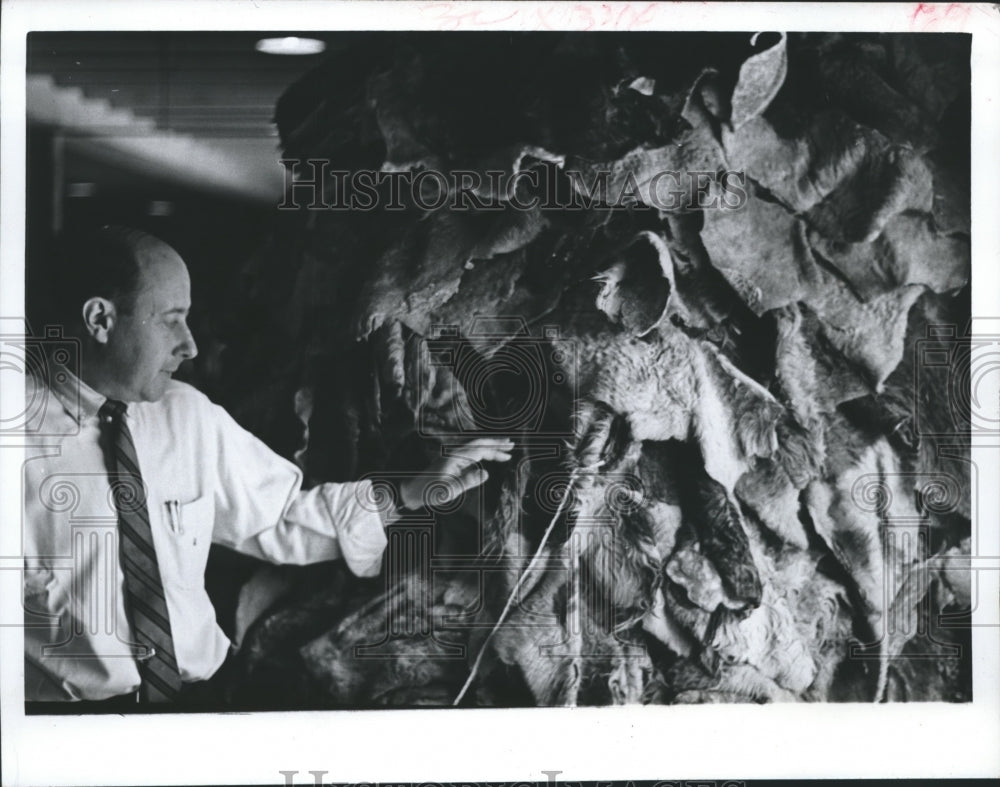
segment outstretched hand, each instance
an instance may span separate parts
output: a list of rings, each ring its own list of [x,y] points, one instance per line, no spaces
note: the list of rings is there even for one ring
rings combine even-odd
[[[480,462],[504,462],[509,460],[514,444],[509,438],[476,438],[458,448],[450,450],[448,455],[437,459],[420,474],[399,483],[400,508],[414,510],[424,506],[431,495],[436,505],[443,505],[455,499],[465,492],[478,486],[487,480],[488,472],[480,466]]]

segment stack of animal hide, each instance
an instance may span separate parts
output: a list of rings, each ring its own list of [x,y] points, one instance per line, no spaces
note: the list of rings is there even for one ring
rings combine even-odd
[[[382,577],[353,585],[340,568],[313,574],[247,633],[240,690],[245,698],[273,696],[294,707],[926,700],[971,699],[968,573],[960,570],[970,545],[969,372],[969,38],[945,35],[665,34],[367,34],[289,88],[276,107],[281,143],[301,182],[311,178],[306,159],[327,161],[326,202],[333,202],[341,173],[442,173],[448,201],[439,209],[381,182],[369,209],[337,210],[298,186],[272,242],[244,270],[244,308],[260,316],[242,351],[274,374],[235,409],[265,433],[277,400],[297,415],[303,439],[294,452],[310,483],[380,477],[413,468],[477,435],[509,435],[516,443],[514,461],[490,467],[488,483],[453,504],[429,506],[393,528]]]

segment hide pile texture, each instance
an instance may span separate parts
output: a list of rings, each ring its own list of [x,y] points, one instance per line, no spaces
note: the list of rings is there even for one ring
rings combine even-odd
[[[511,463],[489,466],[488,484],[454,504],[428,507],[394,529],[382,578],[359,582],[328,566],[287,594],[245,637],[241,692],[292,706],[493,705],[970,699],[969,580],[960,559],[969,553],[971,482],[967,430],[969,279],[968,38],[947,36],[676,34],[531,34],[370,35],[288,88],[275,114],[287,159],[328,161],[327,203],[338,188],[334,172],[443,173],[449,203],[431,210],[403,187],[397,208],[384,181],[370,210],[325,208],[300,187],[277,235],[244,270],[245,299],[232,307],[257,316],[240,352],[267,366],[270,378],[236,409],[242,420],[265,434],[291,431],[303,440],[287,447],[312,483],[374,477],[423,466],[443,449],[478,435],[510,435],[518,445]]]

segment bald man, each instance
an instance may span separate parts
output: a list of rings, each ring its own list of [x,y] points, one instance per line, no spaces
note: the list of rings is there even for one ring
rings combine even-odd
[[[168,708],[208,696],[204,691],[230,657],[230,643],[218,625],[203,579],[209,548],[213,542],[273,563],[303,564],[342,558],[356,576],[376,576],[386,542],[385,529],[399,514],[373,506],[370,482],[321,485],[303,492],[301,470],[273,452],[195,388],[171,379],[181,363],[196,356],[198,348],[186,322],[191,303],[189,274],[181,257],[163,241],[134,229],[104,226],[73,245],[54,281],[52,304],[66,334],[80,340],[81,368],[71,369],[50,353],[47,380],[32,379],[29,394],[44,398],[44,419],[29,442],[24,474],[25,608],[25,696],[28,703],[75,702],[85,711]],[[400,508],[419,508],[426,483],[447,480],[454,496],[486,479],[480,461],[507,461],[512,443],[480,439],[398,487]]]

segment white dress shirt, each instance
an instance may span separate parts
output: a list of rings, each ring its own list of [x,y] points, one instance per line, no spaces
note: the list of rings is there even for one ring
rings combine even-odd
[[[371,500],[371,482],[326,484],[301,492],[302,473],[295,465],[277,455],[193,387],[173,380],[160,401],[129,403],[127,417],[147,492],[147,507],[170,619],[175,653],[183,681],[210,678],[226,658],[229,642],[219,627],[203,580],[211,542],[276,563],[304,564],[342,557],[357,576],[374,576],[379,570],[386,539],[381,516]],[[106,399],[68,372],[53,375],[52,389],[37,385],[28,394],[45,408],[27,451],[23,474],[24,507],[26,700],[98,700],[135,691],[140,682],[123,602],[123,575],[118,562],[117,516],[99,436],[98,410]]]

